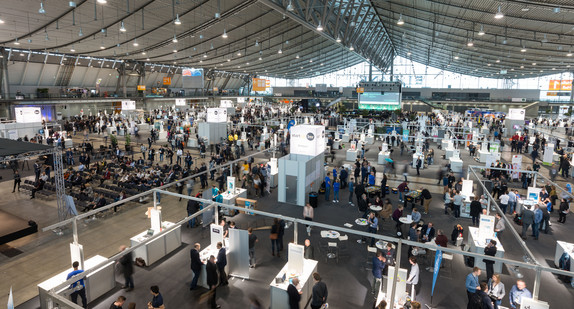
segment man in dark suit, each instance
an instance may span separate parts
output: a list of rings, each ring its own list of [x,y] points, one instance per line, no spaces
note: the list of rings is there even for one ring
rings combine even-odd
[[[217,249],[219,250],[217,257],[217,267],[219,271],[220,285],[228,285],[228,281],[226,272],[225,271],[225,266],[227,265],[226,250],[227,249],[223,248],[222,243],[218,241],[217,245]]]
[[[220,308],[220,306],[216,304],[216,291],[218,280],[217,267],[215,263],[215,258],[212,254],[206,264],[206,283],[208,284],[210,291],[207,293],[211,293],[209,300],[209,304],[212,309]]]
[[[289,308],[292,309],[298,309],[300,308],[299,304],[301,299],[301,296],[302,292],[299,292],[297,286],[299,285],[299,281],[298,278],[293,278],[291,285],[290,283],[287,290],[289,302]]]
[[[195,243],[194,248],[190,249],[191,269],[193,272],[193,278],[191,283],[190,290],[194,290],[197,286],[197,284],[201,271],[202,263],[200,257],[199,250],[200,252],[200,245],[199,243]]]
[[[432,222],[428,222],[430,223],[423,225],[422,229],[421,230],[421,241],[423,242],[427,242],[431,240],[435,237],[435,230]]]

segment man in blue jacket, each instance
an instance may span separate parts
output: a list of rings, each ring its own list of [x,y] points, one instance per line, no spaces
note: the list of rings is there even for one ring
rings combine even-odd
[[[82,307],[87,309],[87,300],[85,286],[84,281],[85,280],[81,279],[71,284],[70,288],[73,292],[70,295],[72,302],[76,304],[78,296],[80,296],[82,300]],[[66,280],[67,280],[83,272],[83,270],[79,270],[79,262],[75,261],[72,265],[74,270],[68,274]]]
[[[382,283],[383,271],[386,265],[386,259],[381,251],[377,251],[377,253],[375,257],[373,257],[372,262],[373,265],[372,272],[374,278],[372,290],[372,294],[374,294],[375,300],[378,296],[378,293],[382,287]]]
[[[331,173],[327,173],[326,177],[325,178],[325,200],[328,201],[329,201],[331,185],[331,181],[330,177]]]

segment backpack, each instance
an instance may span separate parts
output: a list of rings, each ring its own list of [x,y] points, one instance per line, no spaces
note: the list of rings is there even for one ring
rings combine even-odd
[[[477,294],[479,293],[475,293],[473,294],[472,294],[468,305],[467,308],[468,309],[482,309],[482,303],[483,303],[481,295]]]

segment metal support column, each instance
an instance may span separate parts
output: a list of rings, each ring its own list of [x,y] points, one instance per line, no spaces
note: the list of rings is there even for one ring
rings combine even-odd
[[[396,250],[397,255],[396,256],[396,262],[394,266],[395,268],[393,277],[394,279],[392,283],[387,282],[387,284],[392,284],[391,295],[390,299],[391,304],[391,308],[395,302],[396,288],[397,279],[400,266],[402,247],[402,239],[399,239]]]
[[[369,82],[372,82],[372,66],[373,68],[372,64],[369,64]]]
[[[297,244],[298,244],[298,224],[295,220],[294,225],[294,243]]]
[[[540,266],[537,266],[536,269],[535,273],[535,277],[533,289],[532,293],[533,299],[538,300],[539,292],[540,292],[541,278],[541,270]]]
[[[0,54],[4,57],[2,57],[0,62],[1,66],[1,90],[0,94],[1,94],[3,99],[9,99],[10,97],[9,77],[7,68],[8,64],[8,56],[4,48],[0,52]]]
[[[64,200],[65,191],[64,172],[64,168],[62,158],[62,153],[61,149],[57,146],[52,153],[53,159],[54,176],[56,188],[56,195],[58,211],[58,215],[59,221],[65,220],[70,213],[69,213]]]

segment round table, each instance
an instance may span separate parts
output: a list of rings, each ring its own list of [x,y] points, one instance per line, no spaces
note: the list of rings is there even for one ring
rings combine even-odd
[[[329,232],[328,230],[326,234],[325,232],[325,238],[336,239],[338,239],[340,235],[340,233],[336,231],[332,230],[329,230]]]
[[[373,212],[378,212],[382,210],[382,207],[377,205],[372,205],[371,207],[370,205],[370,210],[375,211]]]
[[[359,218],[355,220],[355,223],[360,226],[367,226],[368,224],[367,220],[363,218]]]
[[[398,219],[400,220],[399,221],[404,224],[410,224],[414,221],[411,219],[406,218],[408,217],[402,217]]]
[[[387,245],[387,242],[385,241],[380,240],[375,243],[377,244],[375,244],[377,248],[381,250],[385,250]]]

